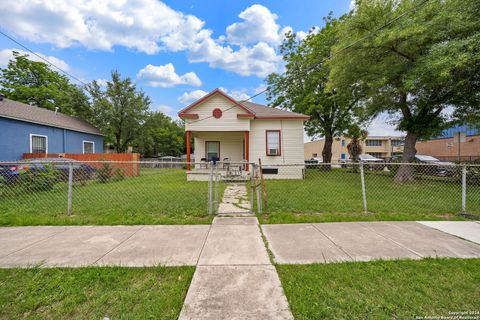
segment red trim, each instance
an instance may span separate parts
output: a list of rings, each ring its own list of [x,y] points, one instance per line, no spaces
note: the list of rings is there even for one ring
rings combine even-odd
[[[281,156],[282,150],[281,132],[281,130],[267,130],[265,131],[266,141],[266,156]],[[279,154],[277,154],[273,155],[269,154],[268,149],[268,133],[271,132],[278,132],[279,134]]]
[[[184,118],[197,119],[199,118],[198,114],[192,114],[184,113],[180,113],[178,114],[180,118]]]
[[[182,114],[186,113],[193,108],[215,94],[220,94],[248,113],[253,114],[250,110],[229,96],[217,88],[203,97],[191,104],[185,108],[179,111],[179,117],[181,113]]]
[[[255,115],[253,114],[237,114],[237,118],[255,118]]]
[[[246,166],[245,170],[248,171],[249,171],[249,138],[249,131],[245,131],[245,159],[247,163]]]
[[[283,116],[285,117],[279,116],[255,116],[256,119],[275,120],[306,120],[310,119],[310,116],[302,115],[300,116]]]
[[[190,171],[191,167],[190,166],[191,157],[190,152],[191,154],[190,137],[190,131],[186,131],[186,155],[187,167],[187,171]]]
[[[219,161],[221,160],[220,157],[220,141],[205,141],[205,157],[208,163],[208,155],[207,144],[210,143],[218,143],[218,155]]]

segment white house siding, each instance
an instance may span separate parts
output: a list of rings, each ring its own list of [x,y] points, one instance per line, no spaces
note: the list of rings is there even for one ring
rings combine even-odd
[[[238,119],[236,114],[244,114],[247,112],[239,107],[233,105],[233,102],[219,95],[213,95],[192,110],[192,113],[198,114],[199,119],[187,119],[185,125],[187,131],[250,131],[250,119]],[[212,111],[216,108],[221,109],[223,113],[221,118],[218,119],[212,116]]]
[[[194,154],[196,163],[200,163],[202,158],[206,158],[205,151],[205,141],[220,141],[220,160],[223,160],[224,158],[228,158],[232,161],[243,161],[243,144],[245,133],[243,132],[194,132]]]
[[[278,168],[278,174],[265,175],[265,178],[274,179],[299,179],[303,178],[304,166],[303,120],[260,120],[256,119],[251,121],[250,129],[250,161],[258,163],[258,159],[261,158],[263,166]],[[281,134],[281,156],[266,156],[266,130],[280,130]]]

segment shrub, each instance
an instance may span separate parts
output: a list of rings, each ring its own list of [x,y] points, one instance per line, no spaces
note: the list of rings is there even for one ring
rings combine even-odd
[[[54,186],[59,180],[59,171],[47,164],[40,168],[34,168],[27,170],[21,171],[19,181],[21,186],[25,189],[31,191],[47,191],[52,190]]]
[[[103,166],[97,170],[97,180],[102,183],[106,183],[111,179],[113,174],[113,170],[111,164],[107,162],[105,162],[101,165]]]
[[[125,179],[125,174],[123,169],[119,168],[115,169],[112,179],[114,180],[112,181],[120,181]]]

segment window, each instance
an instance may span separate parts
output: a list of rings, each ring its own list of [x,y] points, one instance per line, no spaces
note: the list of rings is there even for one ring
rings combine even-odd
[[[346,158],[346,154],[345,153],[341,153],[341,157],[340,158],[341,160],[345,160]]]
[[[400,140],[392,140],[391,142],[393,147],[395,147],[402,146],[404,143],[404,141]]]
[[[91,154],[95,153],[94,142],[90,141],[83,141],[83,154]]]
[[[266,133],[266,152],[267,156],[280,156],[281,154],[281,143],[280,130],[267,130]]]
[[[48,137],[43,135],[30,134],[30,153],[41,154],[39,153],[43,154],[48,153]]]
[[[366,146],[382,146],[382,140],[366,140]]]
[[[341,146],[344,147],[345,147],[345,140],[342,139],[341,142]]]
[[[207,161],[219,161],[220,159],[220,142],[218,141],[206,141],[205,147],[206,149],[206,157]]]

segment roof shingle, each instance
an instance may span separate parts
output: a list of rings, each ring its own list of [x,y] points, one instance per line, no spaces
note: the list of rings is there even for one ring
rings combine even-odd
[[[29,122],[76,131],[98,135],[102,135],[101,131],[89,123],[82,119],[66,115],[59,112],[56,113],[50,110],[33,106],[4,98],[0,102],[0,117],[10,118],[12,119]]]

